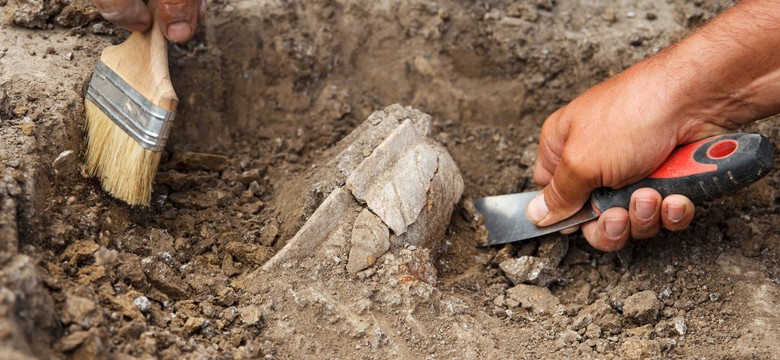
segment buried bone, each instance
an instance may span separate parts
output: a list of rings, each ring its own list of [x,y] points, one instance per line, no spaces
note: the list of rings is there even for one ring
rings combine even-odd
[[[307,194],[328,193],[286,246],[262,267],[267,271],[291,262],[303,262],[307,259],[333,260],[347,253],[347,272],[352,275],[369,267],[394,246],[406,243],[434,250],[442,240],[453,210],[463,191],[463,182],[455,163],[445,149],[429,137],[430,117],[416,110],[395,105],[373,114],[351,134],[335,146],[334,157],[327,159],[303,179],[316,179],[315,185],[307,184],[289,189],[290,193]],[[302,199],[304,205],[316,201],[315,195]]]

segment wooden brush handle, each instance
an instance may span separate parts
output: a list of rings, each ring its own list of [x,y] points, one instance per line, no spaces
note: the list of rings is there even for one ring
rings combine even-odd
[[[169,111],[175,110],[179,102],[171,83],[168,66],[168,43],[161,30],[160,23],[157,13],[157,0],[149,0],[147,5],[152,13],[152,26],[144,33],[135,32],[122,44],[106,48],[101,55],[101,59],[104,63],[145,97],[157,106]]]

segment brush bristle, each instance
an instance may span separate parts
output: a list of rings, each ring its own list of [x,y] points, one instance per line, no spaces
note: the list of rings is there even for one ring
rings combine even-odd
[[[88,140],[86,159],[87,172],[92,176],[97,176],[107,192],[131,205],[139,205],[146,206],[150,203],[152,186],[160,161],[161,153],[145,149],[121,128],[114,123],[102,110],[89,100],[85,100]]]

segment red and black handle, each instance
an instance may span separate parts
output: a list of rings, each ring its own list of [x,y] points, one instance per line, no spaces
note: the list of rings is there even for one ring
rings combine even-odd
[[[755,182],[764,176],[772,169],[774,156],[773,146],[767,138],[758,134],[734,133],[711,137],[677,148],[661,166],[648,177],[632,185],[620,189],[600,188],[594,191],[591,196],[591,204],[599,214],[609,208],[618,207],[628,209],[631,195],[635,190],[646,187],[654,188],[664,197],[674,194],[684,195],[694,202],[716,199],[739,190]]]

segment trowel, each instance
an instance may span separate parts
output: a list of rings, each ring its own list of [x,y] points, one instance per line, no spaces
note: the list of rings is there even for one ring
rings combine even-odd
[[[533,224],[526,218],[525,211],[528,203],[540,192],[536,191],[479,198],[475,200],[474,205],[483,218],[488,234],[486,243],[480,245],[487,246],[525,240],[558,231],[598,218],[604,210],[614,207],[628,208],[631,194],[638,189],[646,187],[654,188],[664,197],[673,194],[685,195],[695,203],[707,200],[712,200],[737,191],[755,182],[764,176],[773,168],[774,148],[767,138],[758,134],[734,133],[710,137],[675,149],[663,164],[646,178],[634,184],[620,189],[600,188],[593,191],[589,201],[574,215],[558,223],[544,227],[539,227]]]

